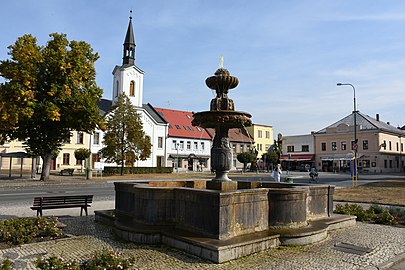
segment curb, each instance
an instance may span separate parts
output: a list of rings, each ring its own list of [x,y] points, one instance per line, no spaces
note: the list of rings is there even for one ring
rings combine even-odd
[[[394,266],[399,264],[403,262],[405,262],[405,253],[403,253],[391,259],[384,263],[378,265],[377,268],[379,270],[387,270]]]

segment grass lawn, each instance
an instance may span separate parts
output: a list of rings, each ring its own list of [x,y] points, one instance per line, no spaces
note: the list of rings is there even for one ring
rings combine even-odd
[[[381,182],[375,182],[360,186],[352,188],[341,188],[335,189],[334,200],[338,201],[357,202],[373,203],[395,205],[401,206],[405,206],[405,180],[389,180]]]

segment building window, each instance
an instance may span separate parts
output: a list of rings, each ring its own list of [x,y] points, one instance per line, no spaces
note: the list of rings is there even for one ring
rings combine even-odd
[[[181,129],[182,128],[178,125],[175,125],[177,129]]]
[[[99,132],[95,132],[93,136],[93,141],[94,143],[92,144],[96,145],[99,145],[100,143],[100,134]]]
[[[337,151],[337,143],[336,142],[332,142],[331,145],[332,151]]]
[[[158,148],[161,148],[159,149],[163,148],[163,137],[158,137]]]
[[[326,151],[326,144],[327,143],[323,142],[321,144],[321,151]]]
[[[180,141],[180,148],[179,146],[180,150],[184,150],[184,141]]]
[[[82,132],[78,132],[77,135],[77,142],[75,143],[79,144],[83,144],[84,142],[84,133]]]
[[[370,160],[363,160],[363,168],[370,168]]]
[[[82,160],[80,160],[76,159],[76,165],[81,165],[82,164]]]
[[[266,130],[265,135],[267,139],[270,138],[270,131],[267,131]]]
[[[240,150],[239,153],[243,153],[244,151],[244,145],[241,144],[240,146]]]
[[[70,154],[68,153],[64,153],[63,156],[63,165],[69,165],[70,159]]]
[[[384,168],[387,168],[387,160],[384,160]]]
[[[389,168],[393,168],[392,160],[389,160]]]
[[[309,152],[309,145],[302,145],[302,152]]]
[[[135,96],[135,83],[136,82],[132,81],[130,83],[130,88],[129,95],[131,96]]]
[[[287,152],[294,152],[294,146],[292,145],[288,146],[287,147]]]
[[[368,150],[368,146],[369,148],[368,144],[368,140],[363,140],[363,150]]]
[[[262,130],[258,130],[258,138],[262,138]]]
[[[396,146],[396,151],[399,151],[399,143],[397,141]]]
[[[382,146],[385,151],[387,146],[387,145],[385,140],[384,139]]]
[[[401,143],[401,152],[403,152],[403,143]]]
[[[172,148],[173,150],[177,150],[177,141],[176,140],[172,140]]]
[[[389,150],[392,150],[392,144],[390,140],[389,143]]]
[[[187,149],[187,150],[191,150],[191,142],[189,141],[187,141],[187,147],[186,145]]]
[[[205,148],[205,143],[203,142],[201,142],[201,149],[204,150]]]
[[[342,151],[346,151],[347,147],[346,141],[342,141],[341,144],[341,149]]]
[[[354,149],[355,141],[351,141],[351,150],[356,150]]]
[[[194,142],[194,150],[198,150],[198,142]]]
[[[270,144],[266,144],[265,147],[265,151],[268,151],[271,146]]]

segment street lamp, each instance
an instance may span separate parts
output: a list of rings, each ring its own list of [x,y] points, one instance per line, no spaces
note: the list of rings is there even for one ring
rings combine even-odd
[[[337,86],[351,86],[353,90],[354,94],[353,102],[353,106],[354,110],[353,109],[354,119],[354,142],[352,146],[352,148],[354,151],[354,162],[353,169],[352,182],[352,186],[357,186],[358,175],[357,174],[357,147],[358,149],[357,141],[357,137],[356,118],[356,111],[357,113],[356,106],[356,93],[355,88],[352,84],[348,83],[337,83]]]

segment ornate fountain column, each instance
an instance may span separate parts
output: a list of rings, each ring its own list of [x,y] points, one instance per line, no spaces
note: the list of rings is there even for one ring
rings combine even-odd
[[[228,178],[228,173],[232,166],[232,154],[228,134],[229,129],[234,128],[241,128],[252,125],[251,116],[249,113],[235,111],[234,102],[228,96],[229,90],[235,88],[238,84],[238,79],[230,74],[227,69],[220,67],[213,76],[206,79],[206,85],[210,88],[216,91],[216,97],[210,101],[210,111],[200,112],[193,114],[194,118],[192,122],[193,126],[199,126],[205,128],[215,128],[215,135],[211,152],[211,167],[216,171],[216,176],[209,182],[207,182],[207,188],[219,190],[230,190],[237,189],[237,183]]]

